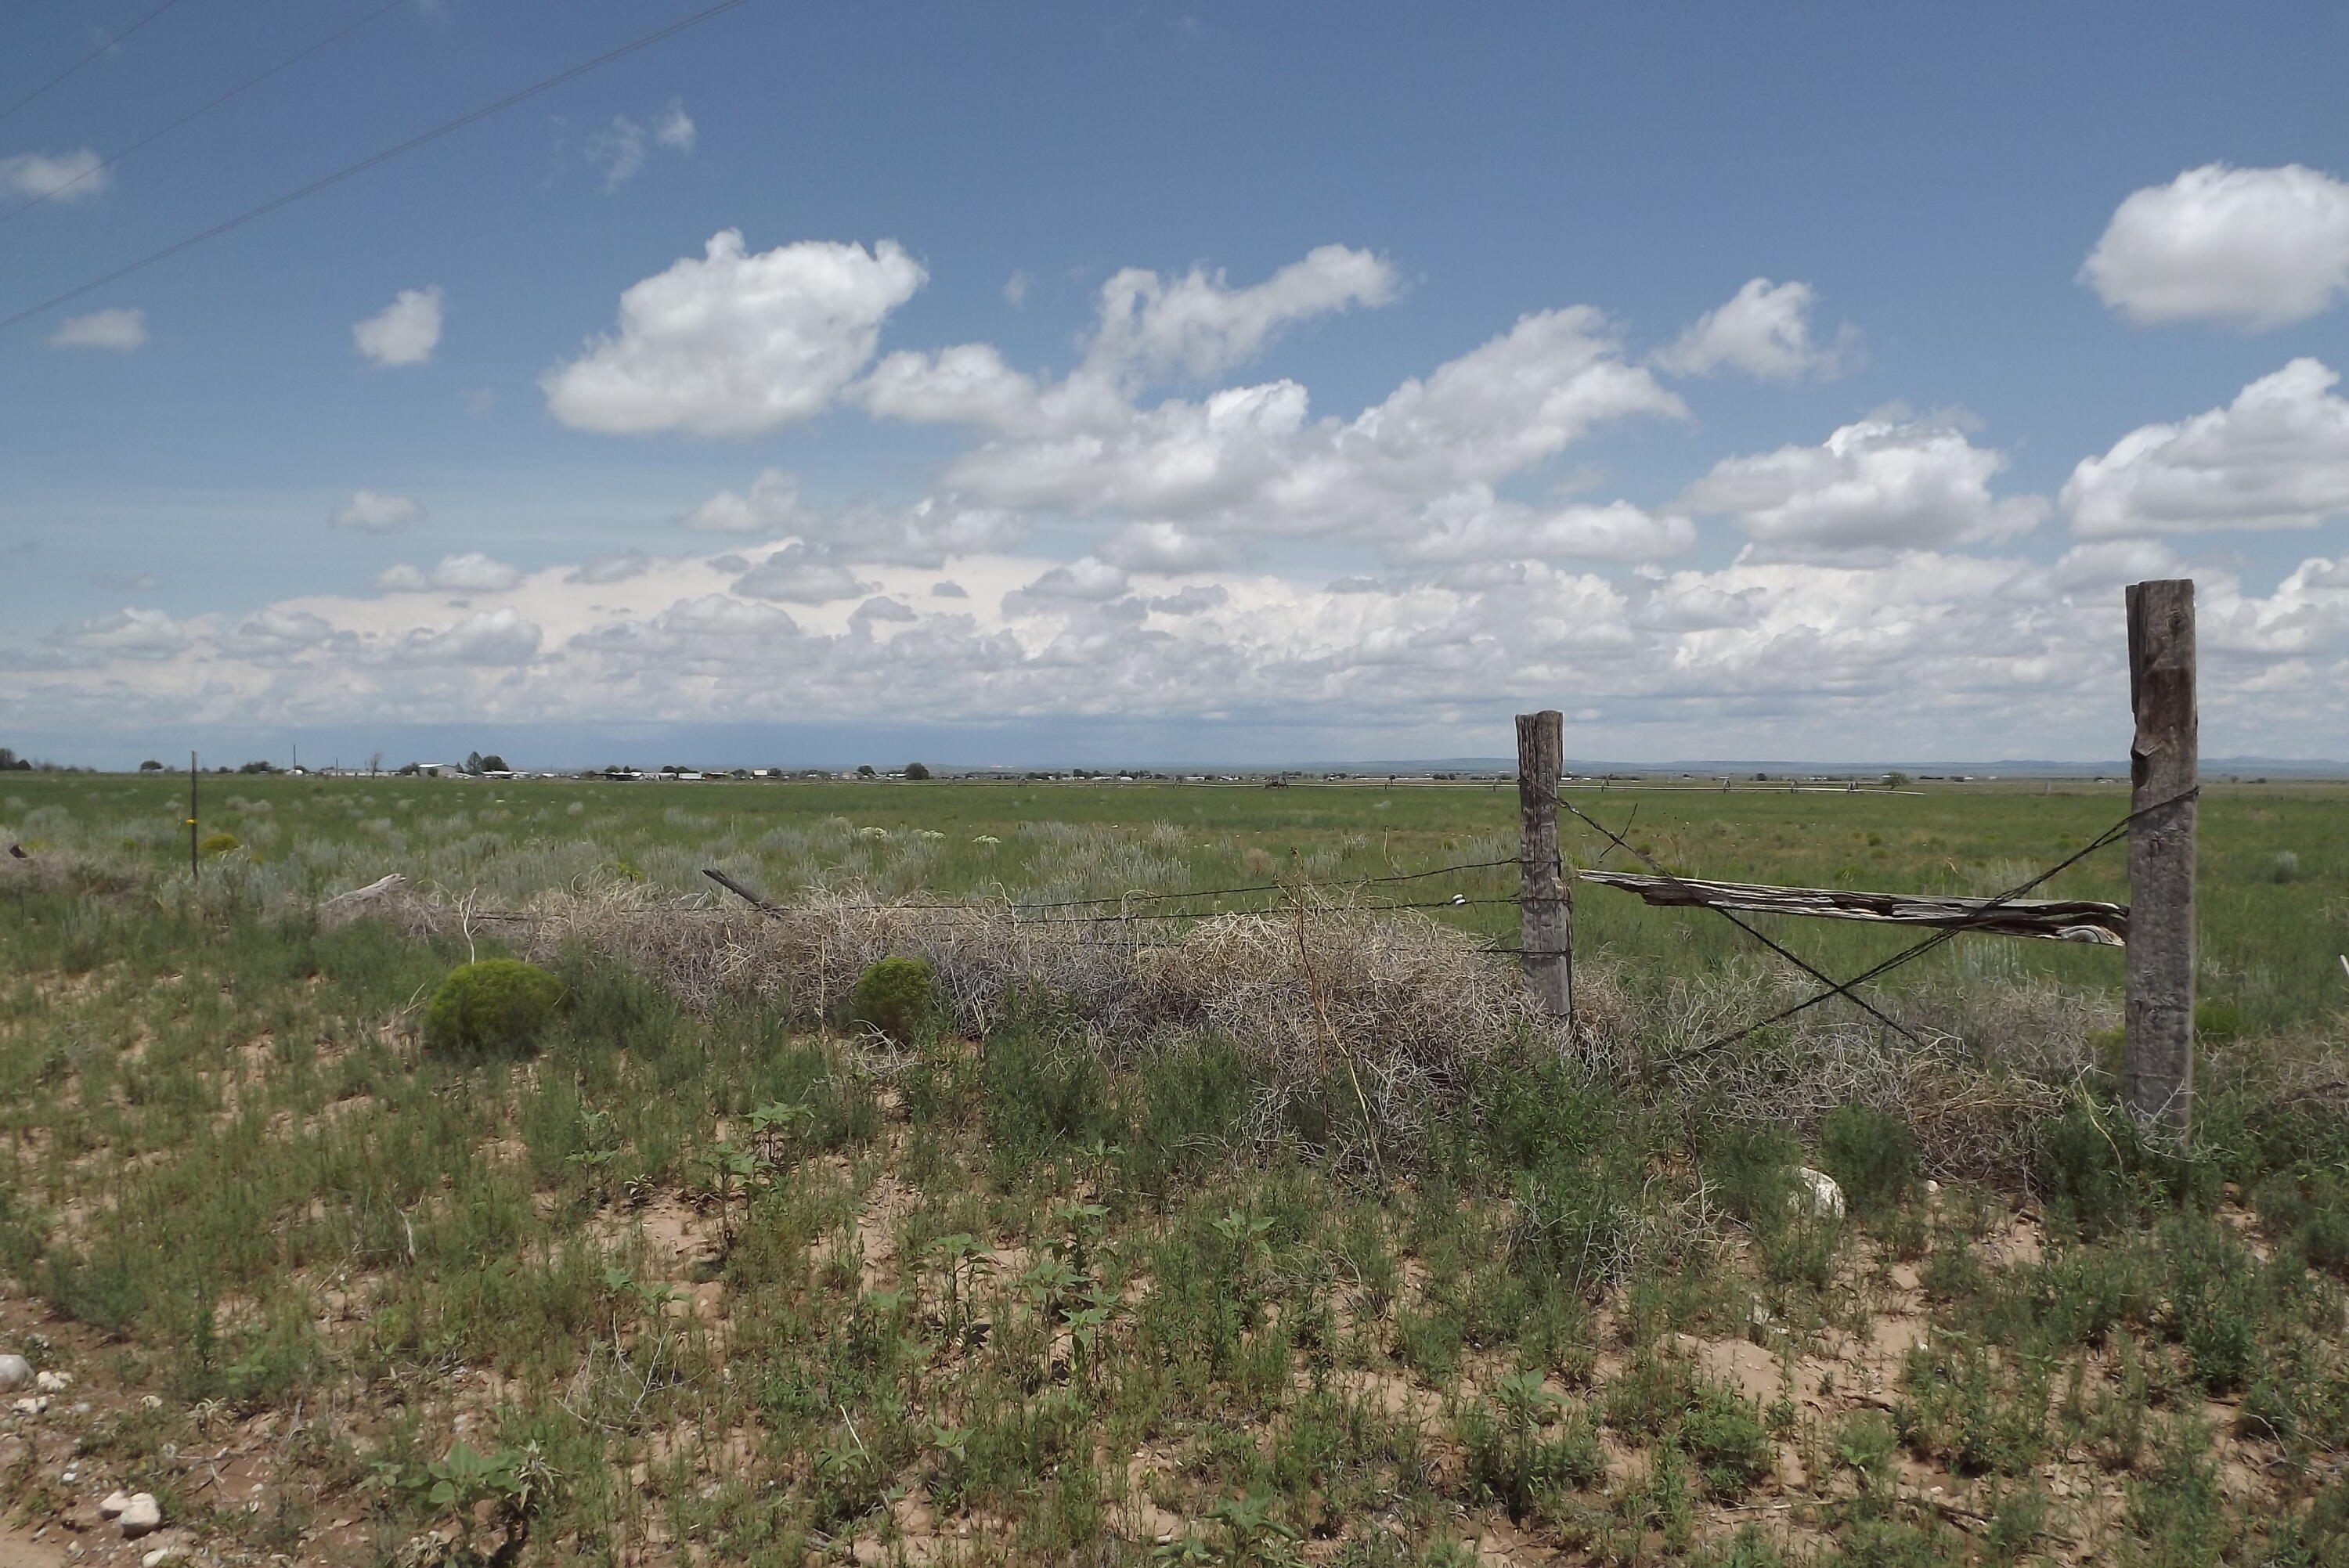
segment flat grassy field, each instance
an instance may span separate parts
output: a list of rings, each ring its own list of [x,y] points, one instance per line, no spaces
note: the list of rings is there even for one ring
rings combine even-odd
[[[1036,900],[1298,882],[1332,884],[1516,856],[1518,820],[1513,785],[1247,786],[699,782],[684,784],[205,777],[200,834],[236,840],[202,856],[211,875],[262,890],[323,897],[398,870],[415,880],[510,899],[584,880],[636,880],[691,895],[713,892],[699,872],[712,865],[781,900],[814,887],[854,888],[885,897],[986,895]],[[1837,793],[1614,789],[1569,790],[1573,802],[1681,874],[1784,884],[1982,895],[2002,892],[2077,850],[2127,811],[2124,787],[2022,782]],[[2349,949],[2349,785],[2208,783],[2200,804],[2202,995],[2221,1010],[2221,1030],[2267,1031],[2332,1016],[2344,998],[2339,954]],[[0,779],[0,827],[26,840],[112,853],[165,878],[185,868],[186,779],[36,774]],[[1718,917],[1651,909],[1623,892],[1587,887],[1578,894],[1578,946],[1643,965],[1700,972],[1754,948]],[[2118,985],[2119,954],[2045,943],[1970,943],[1940,960],[2054,977],[2083,988]],[[1910,939],[1866,926],[1761,917],[1756,923],[1838,974],[1866,967]],[[2116,846],[2059,877],[2042,895],[2127,902],[2125,851]],[[1490,898],[1515,891],[1514,866],[1376,890],[1380,899]],[[1565,821],[1560,837],[1576,864],[1642,869],[1594,831]],[[1514,933],[1515,910],[1487,903],[1435,916],[1485,936]],[[1205,911],[1279,903],[1276,893],[1177,905]]]
[[[1838,1008],[1703,1056],[1688,1047],[1803,987],[1722,920],[1586,888],[1578,901],[1590,1014],[1570,1037],[1531,1022],[1482,940],[1515,930],[1512,889],[1511,867],[1374,882],[1516,853],[1508,787],[471,782],[205,777],[201,874],[186,875],[185,779],[20,774],[0,779],[0,1346],[65,1379],[0,1409],[0,1562],[132,1561],[160,1544],[231,1562],[1516,1563],[2349,1563],[2349,792],[2329,785],[2212,785],[2202,801],[2203,1093],[2193,1147],[2149,1146],[2111,1104],[2119,954],[1971,936],[1899,974],[1879,1000],[1932,1042],[1922,1053]],[[2071,852],[2126,810],[2120,789],[2029,784],[1851,794],[1587,791],[1572,798],[1681,872],[1787,883],[1990,893]],[[1028,933],[1024,921],[946,929],[900,909],[965,898],[1033,903],[1276,884],[1174,906],[1200,919]],[[431,1002],[456,965],[515,954],[556,975],[562,1000],[541,1024],[456,1033]],[[1898,934],[1788,920],[1772,932],[1836,973],[1889,952]],[[936,989],[904,1009],[833,980],[897,951],[931,963]],[[128,1543],[96,1505],[116,1488],[155,1495],[166,1530]],[[706,865],[830,922],[765,921],[699,877]],[[2046,891],[2123,899],[2117,850]],[[347,919],[318,901],[398,872],[408,889]],[[1838,1182],[1843,1213],[1818,1205],[1810,1171]]]

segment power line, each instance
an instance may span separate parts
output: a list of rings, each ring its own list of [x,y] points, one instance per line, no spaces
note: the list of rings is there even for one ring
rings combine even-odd
[[[176,5],[179,0],[162,0],[162,4],[124,30],[27,95],[5,109],[0,109],[0,120],[5,120],[109,52]]]
[[[720,0],[715,5],[404,140],[107,273],[1,319],[2,331],[115,282],[474,123],[746,4],[748,0]]]
[[[364,16],[241,83],[129,146],[104,161],[0,214],[2,223],[57,197],[83,182],[100,176],[122,160],[305,58],[406,4],[408,0],[391,0]]]

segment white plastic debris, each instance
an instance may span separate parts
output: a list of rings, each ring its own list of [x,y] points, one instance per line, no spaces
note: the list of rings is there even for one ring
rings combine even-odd
[[[1796,1191],[1789,1194],[1789,1208],[1812,1218],[1843,1219],[1846,1212],[1845,1198],[1839,1185],[1827,1174],[1804,1166],[1796,1171]]]

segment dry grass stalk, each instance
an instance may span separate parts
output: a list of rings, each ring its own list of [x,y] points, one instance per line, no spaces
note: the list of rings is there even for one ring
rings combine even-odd
[[[626,885],[545,892],[498,922],[509,944],[543,962],[575,944],[657,977],[691,1007],[750,998],[817,1017],[877,959],[899,954],[929,961],[957,1030],[984,1036],[1025,991],[1053,995],[1082,1028],[1085,1047],[1119,1068],[1188,1036],[1221,1036],[1248,1054],[1263,1084],[1248,1131],[1263,1143],[1278,1142],[1299,1098],[1361,1109],[1370,1143],[1349,1153],[1367,1169],[1382,1150],[1405,1159],[1483,1067],[1520,1060],[1527,1047],[1567,1054],[1586,1070],[1675,1106],[1809,1130],[1838,1104],[1865,1103],[1905,1117],[1937,1174],[2014,1181],[2026,1176],[2038,1124],[2059,1111],[2094,1064],[2089,1035],[2115,1023],[2112,1001],[2031,980],[1973,978],[1904,991],[1883,1004],[1929,1043],[1922,1052],[1878,1025],[1823,1006],[1720,1054],[1696,1050],[1755,1014],[1807,995],[1808,976],[1748,965],[1636,989],[1602,961],[1578,970],[1578,1026],[1570,1036],[1540,1017],[1511,962],[1425,916],[1308,894],[1302,951],[1296,912],[1220,914],[1192,922],[1038,920],[1001,903],[880,901],[854,891],[823,892],[773,913]],[[457,932],[468,917],[462,900],[394,889],[364,907],[419,934]]]
[[[1361,1107],[1375,1145],[1407,1148],[1419,1140],[1431,1116],[1455,1101],[1478,1063],[1529,1045],[1564,1050],[1565,1036],[1540,1017],[1508,962],[1483,952],[1470,937],[1420,915],[1306,895],[1307,953],[1300,952],[1294,913],[1216,914],[1194,921],[1057,921],[1028,917],[1004,904],[877,901],[855,892],[822,893],[772,913],[623,887],[544,892],[498,922],[501,936],[529,957],[548,962],[574,944],[658,978],[690,1006],[751,998],[816,1016],[874,962],[891,955],[920,956],[931,965],[956,1029],[978,1037],[996,1026],[1022,992],[1049,994],[1067,1007],[1101,1058],[1116,1067],[1188,1035],[1228,1038],[1257,1062],[1264,1089],[1252,1118],[1256,1136],[1274,1140],[1293,1099],[1323,1090],[1342,1068],[1343,1095]],[[463,901],[393,890],[366,910],[419,934],[458,931],[468,918]]]

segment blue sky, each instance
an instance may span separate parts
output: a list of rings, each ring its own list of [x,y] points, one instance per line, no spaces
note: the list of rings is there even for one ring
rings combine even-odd
[[[2349,366],[2349,12],[2339,6],[1842,9],[1484,7],[1457,17],[1374,6],[806,9],[750,4],[305,201],[0,333],[0,741],[103,761],[194,745],[415,746],[516,735],[584,761],[607,733],[780,759],[884,742],[950,758],[1450,755],[1504,750],[1510,711],[1562,706],[1580,756],[2113,757],[2127,744],[2117,611],[2123,581],[2178,572],[2203,583],[2209,750],[2349,754],[2349,408],[2326,373]],[[0,315],[15,312],[697,8],[693,5],[415,0],[113,167],[0,222]],[[0,214],[377,5],[184,0],[0,124]],[[153,7],[104,0],[12,21],[0,105],[15,102]]]

